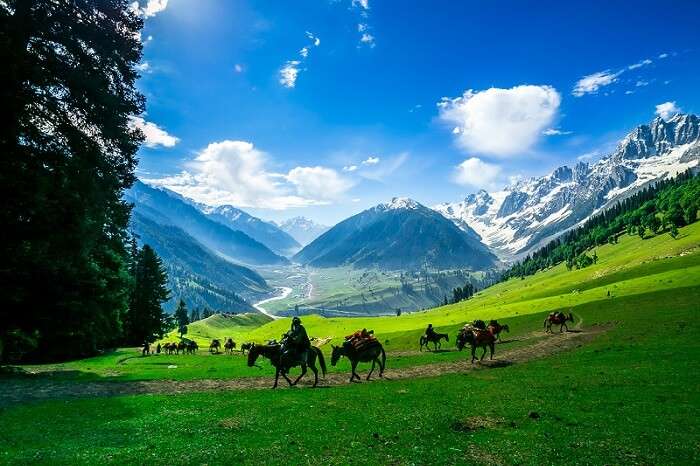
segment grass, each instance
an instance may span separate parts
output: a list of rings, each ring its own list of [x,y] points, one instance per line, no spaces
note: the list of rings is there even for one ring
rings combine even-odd
[[[337,339],[363,325],[374,329],[389,351],[388,365],[393,368],[466,358],[465,353],[395,354],[415,347],[415,342],[428,321],[452,334],[463,322],[476,318],[498,317],[511,325],[513,336],[541,329],[543,315],[550,310],[572,307],[585,329],[603,325],[610,330],[576,349],[505,367],[415,379],[365,383],[315,390],[308,388],[127,396],[27,403],[0,408],[0,463],[116,464],[288,464],[555,464],[700,464],[700,326],[700,223],[681,230],[681,238],[673,241],[668,235],[642,240],[631,237],[598,249],[599,262],[590,268],[568,272],[561,265],[522,280],[512,280],[487,289],[469,301],[407,316],[364,319],[305,317],[304,322],[311,335]],[[170,357],[133,358],[133,348],[64,365],[51,376],[77,386],[84,380],[192,379],[260,375],[260,370],[247,368],[239,356],[173,356],[177,369],[167,369]],[[225,332],[242,339],[259,340],[282,333],[289,320],[266,322],[214,320],[192,327],[191,333],[206,338]],[[47,376],[27,378],[23,390],[39,389]],[[347,362],[334,370],[347,371]],[[32,366],[28,370],[52,369]]]
[[[614,308],[605,309],[591,302],[575,309],[589,325],[614,322],[614,327],[593,342],[573,351],[516,366],[422,379],[360,384],[330,389],[199,393],[165,396],[135,396],[90,400],[55,401],[14,407],[0,412],[1,462],[14,464],[44,462],[59,464],[115,463],[120,464],[195,464],[199,463],[272,464],[292,463],[332,464],[514,464],[570,463],[589,464],[696,464],[700,459],[697,441],[700,430],[700,399],[697,375],[700,365],[697,316],[700,286],[688,289],[652,292],[620,299]]]

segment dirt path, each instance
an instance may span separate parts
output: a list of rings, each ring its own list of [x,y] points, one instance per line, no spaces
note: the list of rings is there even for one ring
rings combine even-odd
[[[273,380],[270,373],[264,376],[223,380],[212,380],[168,381],[161,380],[113,382],[56,382],[40,380],[10,380],[2,383],[0,393],[0,407],[31,401],[86,397],[98,397],[143,394],[172,394],[207,391],[220,391],[262,389],[270,389]],[[506,366],[548,356],[582,345],[607,329],[606,327],[590,327],[580,331],[580,322],[578,328],[568,333],[545,335],[540,331],[526,335],[520,339],[533,340],[533,344],[503,351],[497,346],[496,359],[478,364],[471,364],[468,360],[469,354],[466,350],[464,360],[414,366],[396,369],[389,369],[385,372],[383,380],[388,381],[422,377],[429,377]],[[335,386],[349,384],[349,373],[331,373],[319,382],[319,386]],[[310,386],[313,381],[310,373],[299,385],[303,387]],[[286,383],[281,379],[282,389],[287,389]],[[397,353],[389,353],[389,358]],[[383,379],[373,379],[374,383]]]

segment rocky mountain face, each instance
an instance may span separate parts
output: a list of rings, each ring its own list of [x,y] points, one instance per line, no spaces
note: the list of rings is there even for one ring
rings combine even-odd
[[[435,211],[407,198],[394,198],[391,202],[373,207],[341,222],[309,244],[293,257],[293,261],[318,267],[330,267],[348,265],[364,268],[373,267],[392,270],[403,270],[418,269],[425,265],[442,269],[455,268],[467,268],[481,270],[492,267],[498,260],[473,234],[467,233]]]
[[[276,253],[286,257],[290,257],[301,249],[301,244],[292,236],[276,225],[253,216],[244,211],[229,205],[222,205],[224,206],[212,207],[202,206],[201,209],[207,216],[216,221],[225,225],[234,230],[240,231],[263,244]]]
[[[592,215],[658,180],[671,178],[688,169],[697,170],[700,159],[700,119],[697,115],[679,114],[666,121],[658,117],[647,125],[638,126],[620,142],[615,151],[592,164],[581,162],[572,167],[562,166],[545,176],[521,181],[496,192],[479,191],[458,202],[440,204],[434,208],[466,232],[471,227],[502,260],[512,260],[525,255],[569,229],[583,222]]]
[[[316,223],[308,218],[297,216],[277,224],[279,228],[294,238],[300,245],[305,246],[327,231],[330,227]]]

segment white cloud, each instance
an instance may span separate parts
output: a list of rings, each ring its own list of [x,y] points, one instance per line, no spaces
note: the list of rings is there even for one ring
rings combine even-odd
[[[155,16],[166,9],[168,4],[168,0],[143,0],[141,1],[135,1],[130,4],[129,7],[132,11],[146,18],[154,17]]]
[[[209,144],[206,148],[198,153],[196,158],[186,166],[186,170],[177,175],[159,179],[145,180],[149,183],[166,187],[196,201],[209,205],[231,204],[236,206],[282,210],[289,208],[328,204],[352,187],[352,183],[331,169],[323,167],[297,167],[286,173],[276,173],[268,169],[268,156],[248,142],[242,141],[226,140]]]
[[[358,7],[364,10],[368,10],[369,8],[369,0],[352,0],[352,6],[354,7]]]
[[[493,187],[496,182],[499,178],[502,169],[496,165],[487,163],[476,157],[472,157],[465,160],[456,167],[453,176],[453,181],[458,184],[465,186],[478,187]]]
[[[656,109],[655,114],[661,117],[662,119],[667,120],[676,114],[681,112],[681,108],[677,106],[675,101],[670,101],[657,105],[656,104]]]
[[[336,199],[352,187],[352,182],[339,175],[335,170],[329,168],[318,166],[313,167],[297,167],[293,169],[287,174],[286,179],[295,186],[298,194],[305,198],[321,201],[330,201]]]
[[[361,43],[370,46],[368,47],[373,48],[376,46],[375,39],[373,35],[367,32],[364,32],[361,36],[360,41]]]
[[[141,130],[145,136],[145,140],[144,144],[148,147],[153,148],[160,146],[167,147],[173,147],[179,142],[179,138],[171,135],[154,123],[146,121],[143,117],[131,117],[131,125]]]
[[[557,114],[561,99],[559,94],[552,86],[521,85],[509,89],[493,88],[482,91],[467,90],[462,96],[453,99],[445,98],[438,104],[440,111],[440,119],[452,125],[457,125],[453,131],[459,146],[469,151],[503,157],[511,156],[525,152],[537,142],[543,130],[550,126]]]
[[[135,66],[136,70],[137,70],[143,73],[150,73],[151,71],[151,67],[149,62],[145,61]]]
[[[580,97],[586,94],[592,94],[597,93],[599,89],[614,83],[623,72],[621,71],[614,73],[609,70],[606,70],[585,76],[578,81],[575,85],[572,94],[577,97]]]
[[[664,59],[668,57],[669,56],[668,53],[663,53],[658,56],[659,59]]]
[[[648,65],[652,64],[652,60],[648,59],[646,59],[639,62],[628,66],[628,69],[631,70],[637,69],[642,67]]]
[[[375,165],[379,163],[380,162],[380,158],[378,157],[370,156],[365,160],[361,162],[363,166],[364,165]]]
[[[279,72],[280,76],[279,81],[282,85],[288,88],[294,88],[296,83],[297,78],[299,73],[299,68],[298,68],[301,63],[299,60],[290,60],[281,68]]]
[[[380,181],[392,175],[409,159],[409,153],[401,153],[399,155],[386,159],[380,164],[380,159],[377,157],[370,157],[362,163],[362,169],[357,173],[363,178],[375,181]]]
[[[234,71],[237,73],[241,73],[245,70],[244,69],[242,65],[237,63],[237,64],[234,65]]]
[[[559,129],[553,128],[548,128],[543,131],[542,134],[546,136],[547,136],[567,135],[572,134],[572,131],[564,131]]]
[[[349,166],[344,166],[342,170],[345,172],[353,172],[357,170],[359,166],[355,165],[347,165]]]
[[[307,38],[311,40],[311,44],[303,47],[298,53],[302,60],[288,60],[279,71],[279,83],[288,88],[294,88],[299,74],[302,70],[300,66],[308,57],[312,47],[318,47],[320,44],[320,39],[312,33],[307,31],[306,34]]]

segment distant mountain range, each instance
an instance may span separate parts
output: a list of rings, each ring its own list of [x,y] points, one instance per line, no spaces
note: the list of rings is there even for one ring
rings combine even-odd
[[[243,299],[256,301],[267,295],[272,291],[263,278],[255,272],[245,267],[234,264],[214,254],[195,239],[176,226],[158,223],[135,210],[131,215],[130,230],[137,235],[139,243],[151,245],[162,260],[168,273],[169,282],[168,286],[171,291],[171,299],[165,304],[165,308],[172,312],[181,297],[190,308],[197,307],[206,307],[213,310],[239,313],[255,311],[253,307]]]
[[[437,212],[407,198],[394,198],[391,202],[368,209],[339,223],[306,246],[292,258],[295,262],[318,267],[329,267],[349,265],[357,267],[374,267],[397,270],[417,269],[425,265],[444,269],[453,268],[468,268],[479,270],[493,267],[498,260],[473,233],[467,233]]]
[[[615,151],[592,164],[580,162],[572,168],[565,166],[558,168],[548,175],[518,182],[499,191],[489,193],[483,190],[468,196],[460,202],[440,204],[434,208],[465,231],[475,230],[489,247],[503,260],[512,260],[525,255],[569,229],[583,222],[592,215],[636,192],[652,182],[672,177],[688,169],[697,169],[700,158],[700,119],[695,115],[679,114],[666,121],[658,117],[647,125],[641,125],[631,132],[620,142]]]
[[[273,223],[265,221],[250,215],[244,211],[229,205],[214,207],[201,206],[201,210],[209,217],[214,220],[225,225],[234,230],[240,231],[263,244],[276,253],[286,257],[290,257],[300,250],[302,246],[294,237]]]
[[[279,228],[294,238],[297,242],[303,246],[308,244],[324,233],[329,230],[330,227],[316,223],[308,218],[297,216],[277,224]]]
[[[246,265],[282,265],[290,263],[287,259],[271,251],[268,247],[241,231],[233,229],[208,216],[189,201],[185,200],[179,195],[166,189],[152,188],[138,180],[125,196],[127,200],[134,203],[134,211],[160,224],[176,226],[184,231],[209,249],[231,261]],[[222,215],[216,219],[221,220]]]

